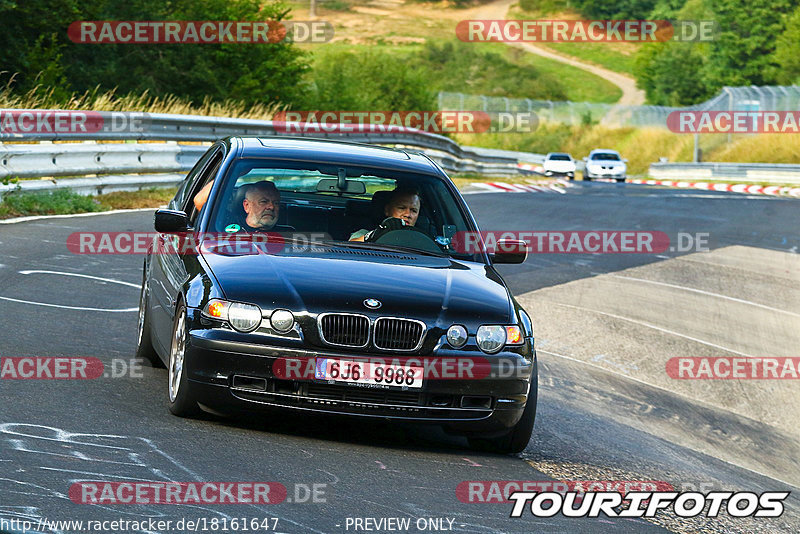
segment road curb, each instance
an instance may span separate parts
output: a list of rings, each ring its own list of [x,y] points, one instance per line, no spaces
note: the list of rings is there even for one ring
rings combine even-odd
[[[645,185],[657,185],[669,187],[694,189],[751,194],[759,194],[775,196],[785,196],[800,197],[800,187],[778,186],[764,186],[755,184],[741,183],[705,182],[691,182],[687,181],[640,179],[627,179],[626,183]]]

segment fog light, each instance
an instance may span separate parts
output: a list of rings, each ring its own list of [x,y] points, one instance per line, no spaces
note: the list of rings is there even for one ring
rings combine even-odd
[[[290,331],[294,324],[294,317],[291,311],[285,310],[276,310],[271,314],[270,321],[273,329],[281,333],[286,333]]]
[[[450,345],[455,348],[459,348],[465,345],[468,335],[466,328],[460,325],[453,325],[448,329],[447,334],[447,340]]]

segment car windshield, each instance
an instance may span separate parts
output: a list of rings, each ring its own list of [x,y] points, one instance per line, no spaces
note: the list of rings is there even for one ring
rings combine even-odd
[[[548,159],[552,161],[571,161],[571,159],[568,155],[564,154],[552,154],[548,156]]]
[[[248,231],[276,232],[297,240],[334,244],[342,246],[388,248],[424,254],[433,254],[473,261],[482,261],[478,254],[464,254],[457,251],[453,240],[461,233],[473,230],[460,203],[440,177],[375,169],[355,168],[304,162],[272,161],[254,158],[243,158],[235,162],[227,172],[222,189],[217,195],[207,228],[212,232],[238,233]],[[418,207],[408,207],[409,227],[393,233],[393,237],[366,243],[354,240],[375,229],[390,215],[400,217],[409,199],[413,205],[415,193],[418,197]],[[346,190],[338,190],[340,168],[346,183]],[[255,205],[260,201],[266,203],[263,208]],[[276,200],[277,210],[269,205]],[[257,219],[262,211],[265,217]]]
[[[594,160],[615,161],[619,161],[620,159],[619,155],[612,153],[608,153],[602,152],[604,153],[597,153],[592,156],[593,161]]]

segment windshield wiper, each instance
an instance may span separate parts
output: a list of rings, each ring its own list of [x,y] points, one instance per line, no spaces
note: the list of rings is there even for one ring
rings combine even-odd
[[[369,243],[349,241],[341,241],[333,242],[329,241],[325,243],[329,243],[334,244],[334,246],[341,246],[395,252],[402,252],[444,258],[449,257],[449,255],[443,252],[439,253],[408,247],[404,247],[393,245],[389,245],[374,243]]]

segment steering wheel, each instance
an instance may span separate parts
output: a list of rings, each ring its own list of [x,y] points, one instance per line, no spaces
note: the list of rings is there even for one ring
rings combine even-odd
[[[440,254],[443,250],[427,232],[413,226],[405,226],[399,229],[390,230],[383,234],[373,241],[374,243],[412,248],[418,249],[424,251]]]

